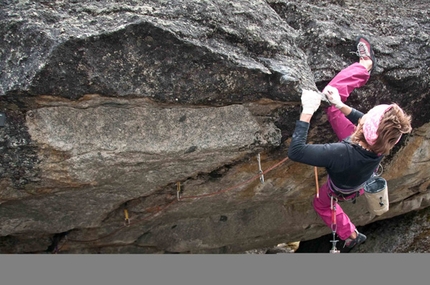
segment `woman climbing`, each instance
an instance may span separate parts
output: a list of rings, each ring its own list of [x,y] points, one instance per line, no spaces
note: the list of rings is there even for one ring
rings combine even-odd
[[[365,85],[376,65],[374,53],[368,40],[364,37],[358,37],[356,44],[359,61],[349,66],[338,73],[324,89],[322,93],[303,89],[301,100],[303,109],[294,131],[288,153],[291,160],[319,167],[325,167],[328,175],[327,181],[319,190],[319,197],[313,198],[313,206],[315,210],[327,226],[331,227],[333,222],[332,211],[333,200],[338,201],[354,200],[358,196],[364,193],[364,184],[372,177],[384,155],[387,155],[394,146],[400,139],[402,135],[411,131],[411,118],[396,103],[377,105],[366,114],[348,106],[344,103],[354,89]],[[310,121],[313,114],[320,106],[321,100],[328,101],[331,105],[325,109],[329,121],[340,142],[325,144],[306,144]],[[341,207],[337,204],[335,213],[336,233],[343,242],[345,247],[350,249],[366,240],[366,236],[358,231]]]

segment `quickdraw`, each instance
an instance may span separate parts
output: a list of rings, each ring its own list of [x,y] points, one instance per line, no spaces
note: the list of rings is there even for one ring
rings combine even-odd
[[[330,251],[330,253],[340,253],[340,252],[336,247],[336,242],[337,244],[338,240],[336,240],[336,232],[337,228],[336,219],[336,204],[338,201],[338,199],[332,196],[331,197],[331,201],[332,219],[331,227],[333,238],[330,242],[332,242],[332,247]]]
[[[261,166],[260,152],[259,154],[258,152],[257,158],[259,170],[260,177],[260,181],[263,185],[264,181],[264,177],[263,172]]]
[[[181,185],[180,182],[177,182],[177,201],[180,201]]]
[[[130,221],[128,211],[127,209],[124,209],[124,225],[128,227],[129,225],[130,227]]]

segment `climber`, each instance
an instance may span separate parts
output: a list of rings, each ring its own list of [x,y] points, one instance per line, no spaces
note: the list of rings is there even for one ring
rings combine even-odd
[[[325,168],[327,172],[327,180],[319,190],[319,197],[315,195],[312,206],[328,227],[332,227],[333,222],[331,205],[333,197],[339,202],[346,201],[355,201],[355,198],[364,193],[363,184],[372,177],[384,155],[387,155],[394,146],[400,139],[402,135],[411,131],[411,116],[406,114],[396,103],[378,105],[374,107],[365,114],[349,106],[344,103],[354,89],[365,85],[376,66],[376,62],[373,50],[368,40],[360,35],[356,42],[358,61],[340,71],[321,92],[306,90],[302,91],[301,101],[303,109],[296,123],[288,153],[289,158],[294,161]],[[340,142],[324,144],[306,144],[311,117],[320,105],[322,100],[330,104],[325,109],[327,117]],[[343,246],[349,249],[366,241],[366,236],[358,231],[341,207],[337,203],[335,212],[336,222],[336,233],[344,242]]]

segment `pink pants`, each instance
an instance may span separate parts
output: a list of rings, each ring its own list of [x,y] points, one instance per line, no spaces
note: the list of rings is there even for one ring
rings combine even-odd
[[[358,63],[354,63],[341,71],[330,81],[329,85],[338,89],[342,101],[345,102],[353,90],[362,86],[365,85],[370,77],[370,75],[365,67]],[[340,141],[344,139],[353,133],[355,129],[355,125],[350,122],[335,106],[329,106],[326,110],[328,120]],[[313,206],[315,210],[325,223],[325,224],[331,228],[332,222],[332,217],[331,200],[330,195],[331,191],[328,186],[327,181],[320,189],[319,198],[314,197]],[[335,204],[336,214],[336,232],[340,239],[345,240],[349,237],[356,228],[342,209],[339,204]],[[360,194],[364,193],[362,188]]]

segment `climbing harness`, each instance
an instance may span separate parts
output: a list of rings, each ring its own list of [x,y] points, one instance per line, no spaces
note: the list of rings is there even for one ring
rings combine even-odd
[[[334,195],[339,199],[341,199],[338,201],[351,201],[354,205],[356,202],[356,198],[360,196],[360,190],[364,187],[365,183],[357,187],[349,189],[342,189],[336,186],[332,181],[328,175],[327,179],[327,183],[329,188]]]
[[[331,197],[331,205],[330,205],[332,212],[332,218],[331,227],[333,238],[330,242],[332,242],[332,247],[330,251],[330,253],[340,253],[340,252],[336,247],[336,242],[337,244],[338,240],[336,240],[336,232],[337,228],[336,219],[336,204],[338,200],[338,199],[332,196]]]
[[[260,181],[263,185],[264,181],[264,177],[263,172],[261,166],[260,152],[259,154],[258,152],[257,158],[259,170],[260,177]]]

